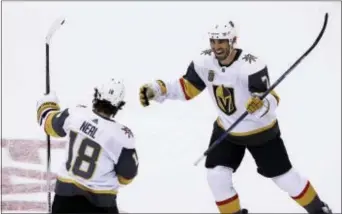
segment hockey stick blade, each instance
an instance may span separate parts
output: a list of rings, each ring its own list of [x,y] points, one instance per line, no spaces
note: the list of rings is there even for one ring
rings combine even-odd
[[[278,78],[276,82],[274,82],[260,98],[261,99],[263,100],[276,86],[280,84],[293,69],[315,48],[323,36],[324,32],[325,32],[328,21],[328,13],[326,13],[324,18],[324,22],[321,30],[319,34],[314,42],[306,52],[299,58],[297,60],[293,65]],[[200,162],[200,161],[206,157],[209,153],[221,143],[223,139],[227,137],[230,131],[236,126],[249,114],[246,110],[225,132],[225,133],[220,136],[203,154],[194,164],[196,167]]]
[[[58,19],[54,22],[50,28],[46,37],[46,44],[50,44],[51,39],[55,32],[65,23],[65,19],[64,18],[60,18]]]

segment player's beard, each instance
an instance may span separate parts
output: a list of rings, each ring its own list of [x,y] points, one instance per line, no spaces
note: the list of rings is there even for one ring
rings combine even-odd
[[[227,49],[224,49],[222,53],[218,55],[214,50],[214,52],[215,56],[218,61],[222,61],[228,58],[228,57],[230,53],[230,49],[229,48],[225,48]]]

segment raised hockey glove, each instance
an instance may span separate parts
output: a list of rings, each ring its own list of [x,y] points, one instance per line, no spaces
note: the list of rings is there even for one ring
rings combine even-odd
[[[156,95],[155,94],[153,90],[150,85],[146,84],[141,87],[140,88],[139,97],[140,95],[140,101],[141,105],[145,107],[149,105],[149,100],[154,99],[152,98]]]
[[[149,105],[150,104],[149,100],[154,100],[158,102],[162,102],[165,99],[166,89],[165,83],[161,80],[158,80],[150,84],[144,84],[144,85],[140,87],[139,96],[141,105],[145,107]]]
[[[269,102],[267,99],[261,100],[258,95],[254,94],[249,98],[246,104],[246,110],[251,114],[253,114],[257,112],[260,117],[264,116],[269,110]]]
[[[59,101],[55,93],[54,92],[50,92],[50,93],[45,95],[37,101],[36,112],[37,110],[37,121],[40,126],[41,124],[44,119],[50,111],[56,111],[60,110]]]

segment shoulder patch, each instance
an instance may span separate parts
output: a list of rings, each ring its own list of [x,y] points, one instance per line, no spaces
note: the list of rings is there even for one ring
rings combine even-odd
[[[128,136],[128,138],[134,137],[134,136],[132,132],[128,127],[124,126],[120,129],[124,131],[124,134]]]
[[[256,62],[257,57],[251,54],[245,54],[242,58],[242,60],[244,60],[250,64],[253,64],[251,63]]]
[[[205,49],[207,50],[203,50],[201,53],[201,55],[209,55],[210,56],[212,52],[212,50],[210,49]]]

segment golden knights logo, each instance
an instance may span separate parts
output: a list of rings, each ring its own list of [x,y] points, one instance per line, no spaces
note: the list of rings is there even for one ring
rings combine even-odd
[[[235,113],[236,109],[234,94],[234,89],[229,87],[226,87],[222,85],[218,86],[214,85],[213,88],[217,105],[224,113],[228,115],[233,115],[231,114]]]
[[[250,54],[248,54],[244,55],[245,56],[241,59],[244,60],[245,60],[245,61],[250,63],[251,65],[251,63],[256,61],[257,57]]]

